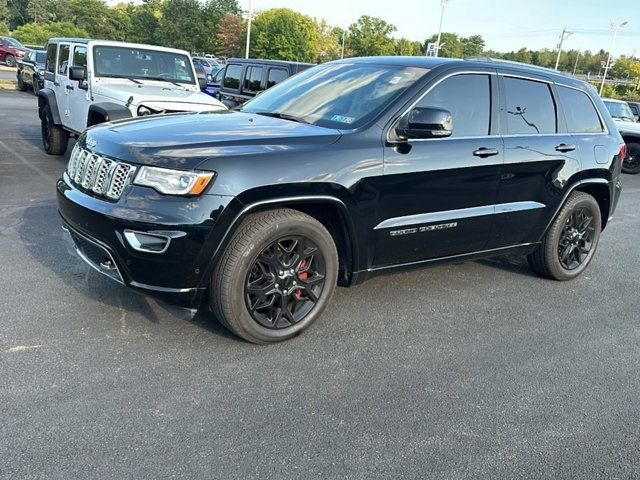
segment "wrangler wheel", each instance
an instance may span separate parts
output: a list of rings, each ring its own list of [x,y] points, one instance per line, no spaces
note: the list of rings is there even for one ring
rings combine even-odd
[[[61,126],[55,125],[50,107],[48,104],[42,107],[41,118],[41,132],[44,149],[49,155],[62,155],[66,152],[68,143],[69,135]]]
[[[288,339],[306,329],[322,312],[332,296],[337,281],[338,263],[336,248],[331,235],[321,223],[309,216],[296,210],[280,209],[250,215],[242,223],[232,238],[215,270],[211,281],[209,298],[212,310],[221,323],[239,336],[253,343],[271,343]]]

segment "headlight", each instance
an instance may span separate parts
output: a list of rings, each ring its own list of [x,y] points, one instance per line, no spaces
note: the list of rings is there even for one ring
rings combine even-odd
[[[153,167],[143,166],[140,169],[133,183],[137,185],[150,187],[163,194],[174,195],[200,195],[211,181],[215,174],[214,172],[192,172]]]

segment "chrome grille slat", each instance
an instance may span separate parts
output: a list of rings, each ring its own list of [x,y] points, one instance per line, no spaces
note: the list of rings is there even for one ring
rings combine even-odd
[[[74,184],[99,196],[106,197],[110,200],[119,200],[126,186],[132,182],[136,167],[129,164],[108,159],[100,155],[84,149],[76,144],[73,150],[67,168],[67,175]]]

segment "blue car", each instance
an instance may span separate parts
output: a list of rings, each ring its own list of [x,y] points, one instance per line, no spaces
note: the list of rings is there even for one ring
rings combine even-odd
[[[220,68],[207,76],[207,87],[202,91],[205,93],[217,99],[218,99],[220,89],[223,76],[224,76],[224,68]]]

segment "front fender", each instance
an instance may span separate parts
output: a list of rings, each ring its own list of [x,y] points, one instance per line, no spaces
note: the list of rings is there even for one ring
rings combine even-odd
[[[43,120],[42,115],[42,108],[48,104],[52,113],[53,121],[55,125],[62,125],[59,109],[56,98],[55,93],[52,89],[47,87],[42,89],[38,93],[38,101],[39,109],[38,111],[40,119]]]

